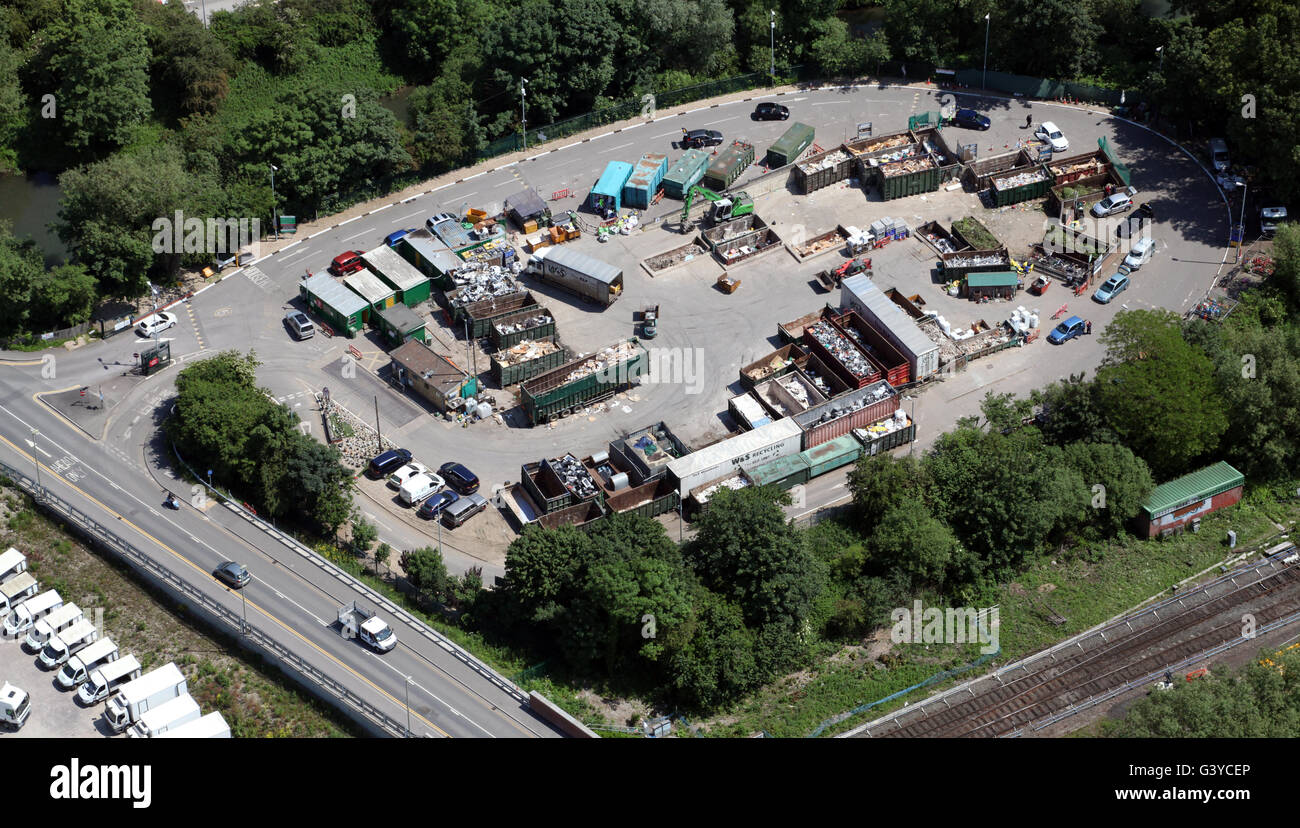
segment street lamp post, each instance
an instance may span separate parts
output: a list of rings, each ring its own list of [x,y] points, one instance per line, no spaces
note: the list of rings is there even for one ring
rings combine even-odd
[[[985,17],[986,23],[986,38],[984,54],[984,61],[982,87],[983,90],[987,90],[987,61],[990,23],[990,14],[986,13]]]
[[[242,617],[241,634],[246,634],[247,630],[246,598],[243,592],[241,590],[240,594],[242,605],[242,610],[243,614]]]
[[[40,435],[39,429],[31,428],[32,439],[32,449],[33,447],[32,458],[35,466],[37,487],[39,492],[42,486],[40,479],[40,464],[36,454],[36,440]]]
[[[684,542],[684,505],[680,500],[677,506],[677,510],[679,514],[679,545]]]
[[[521,117],[523,133],[523,150],[527,149],[526,107],[526,83],[529,81],[525,78],[520,78],[520,84],[521,106]]]
[[[770,70],[771,84],[775,87],[774,41],[775,19],[775,11],[770,9]]]
[[[274,174],[278,169],[274,164],[270,164],[270,175],[273,194],[273,231],[276,241],[278,241],[278,207],[276,193],[275,189]]]
[[[412,676],[407,676],[405,683],[405,699],[406,715],[407,719],[406,724],[406,729],[404,737],[409,737],[411,733],[410,724],[409,688],[413,682]]]
[[[1161,71],[1163,66],[1163,46],[1157,48],[1157,52],[1159,56],[1160,62],[1159,64]]]
[[[910,401],[911,407],[910,420],[911,418],[911,425],[915,430],[915,402],[917,398],[916,395],[910,395],[903,398]],[[909,456],[913,455],[914,444],[916,436],[914,431],[912,440],[909,441]]]

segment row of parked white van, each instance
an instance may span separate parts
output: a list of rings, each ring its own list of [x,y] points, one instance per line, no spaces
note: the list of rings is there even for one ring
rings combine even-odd
[[[60,689],[77,691],[76,700],[85,707],[109,699],[104,716],[114,733],[126,730],[131,737],[230,737],[230,730],[218,711],[203,717],[196,702],[189,696],[184,677],[172,662],[143,676],[141,665],[133,654],[121,655],[118,646],[109,638],[99,638],[99,630],[75,603],[64,603],[57,590],[39,591],[39,585],[27,569],[26,555],[12,547],[0,555],[0,615],[4,616],[3,630],[6,638],[14,639],[24,635],[23,648],[38,654],[38,663],[46,670],[60,669],[55,680]],[[11,723],[21,727],[31,709],[25,705],[20,721]],[[26,693],[6,683],[6,689],[21,693],[26,702]]]

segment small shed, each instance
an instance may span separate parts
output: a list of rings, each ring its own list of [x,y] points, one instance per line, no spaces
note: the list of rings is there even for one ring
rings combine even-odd
[[[1020,278],[1017,273],[1008,271],[1000,272],[970,273],[966,278],[966,289],[967,297],[974,301],[997,298],[1004,299],[1010,299],[1014,297],[1020,286]]]
[[[303,279],[300,283],[300,294],[312,310],[319,314],[334,331],[343,333],[350,337],[363,328],[368,308],[367,303],[360,297],[337,282],[330,274],[322,272]]]
[[[633,172],[633,165],[627,162],[611,161],[589,194],[587,205],[592,209],[603,214],[607,209],[617,213],[622,207],[623,188]]]
[[[364,299],[371,310],[377,311],[391,306],[396,303],[396,290],[389,286],[367,269],[363,268],[343,278],[343,282],[346,286]],[[362,316],[369,322],[369,313]]]
[[[410,308],[429,299],[431,294],[431,280],[394,250],[385,245],[363,254],[362,258],[374,274],[397,291],[397,300]]]
[[[1156,487],[1141,505],[1136,521],[1139,536],[1149,538],[1169,535],[1183,530],[1187,524],[1198,525],[1200,518],[1214,511],[1237,503],[1241,498],[1244,486],[1244,475],[1225,462],[1221,461],[1215,464],[1168,482]]]
[[[475,381],[443,356],[436,353],[421,341],[411,339],[390,353],[392,373],[399,383],[432,403],[438,410],[445,411],[460,405],[454,401],[461,398],[466,385]]]
[[[505,213],[526,233],[536,232],[539,221],[542,217],[548,215],[549,211],[541,197],[535,191],[528,189],[511,196],[505,202]]]
[[[427,342],[427,334],[424,319],[405,304],[397,303],[375,312],[372,321],[377,329],[394,345],[399,345],[411,339]]]

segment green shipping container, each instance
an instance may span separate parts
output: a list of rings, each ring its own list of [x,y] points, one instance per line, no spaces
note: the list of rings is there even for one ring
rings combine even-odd
[[[557,350],[532,360],[508,365],[503,363],[494,355],[491,360],[491,375],[496,383],[503,388],[518,383],[559,367],[568,361],[568,354],[562,347]]]
[[[709,163],[710,154],[702,149],[690,149],[668,171],[663,178],[662,185],[666,196],[677,199],[683,200],[687,191],[701,180]]]
[[[776,459],[743,471],[754,486],[775,485],[782,489],[788,489],[792,486],[808,482],[810,475],[809,463],[801,454],[797,454]]]
[[[916,432],[916,426],[914,422],[903,429],[897,430],[873,439],[869,433],[861,429],[855,429],[853,436],[860,440],[863,445],[862,455],[871,456],[891,450],[914,440]]]
[[[810,479],[840,467],[854,462],[861,456],[863,448],[862,443],[850,433],[817,446],[799,454],[808,465]]]
[[[735,141],[712,161],[702,179],[704,186],[716,192],[721,192],[730,186],[755,159],[755,150],[752,145]]]
[[[1019,175],[1026,175],[1024,171],[1017,173],[1013,176],[995,177],[991,179],[991,183],[995,205],[1000,207],[1016,204],[1029,200],[1046,196],[1052,186],[1052,177],[1045,167],[1041,167],[1034,171],[1042,176],[1040,180],[1025,183],[1017,185],[1010,185]]]
[[[648,355],[637,339],[632,338],[633,355],[612,369],[589,373],[570,382],[566,382],[567,375],[591,358],[575,361],[524,382],[520,387],[521,405],[532,425],[543,424],[557,417],[563,416],[576,408],[629,387],[648,370],[647,360]]]
[[[793,163],[813,142],[815,135],[814,127],[801,123],[794,123],[787,130],[767,151],[765,162],[769,169],[775,169]]]
[[[942,172],[930,159],[925,169],[899,175],[889,176],[884,175],[885,167],[877,167],[877,179],[883,200],[890,200],[938,190],[941,183]]]
[[[558,335],[554,318],[545,307],[535,306],[508,315],[504,317],[492,320],[488,336],[492,344],[499,349],[507,348],[526,340],[544,340]],[[529,323],[539,317],[546,317],[547,321],[535,326],[503,333],[497,326],[501,325],[510,325],[516,328],[522,323]]]

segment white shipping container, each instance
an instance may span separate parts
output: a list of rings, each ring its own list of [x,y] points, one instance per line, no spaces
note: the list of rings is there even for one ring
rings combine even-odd
[[[740,468],[742,464],[752,466],[798,453],[801,449],[802,431],[792,419],[783,418],[686,455],[669,463],[668,470],[678,482],[680,496],[685,498],[690,490],[704,483],[724,477],[732,470]]]

